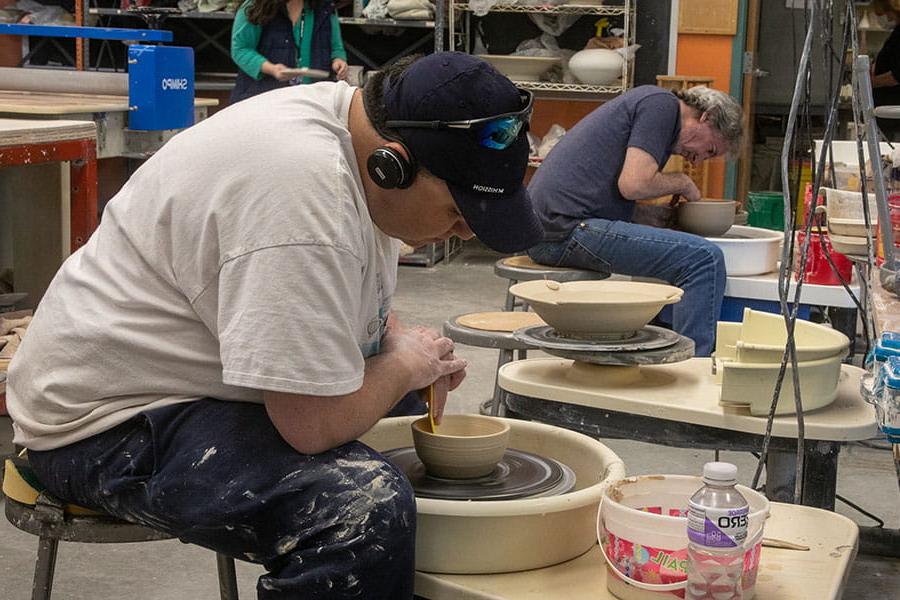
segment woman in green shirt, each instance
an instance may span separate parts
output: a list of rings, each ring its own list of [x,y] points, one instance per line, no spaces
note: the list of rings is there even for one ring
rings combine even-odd
[[[290,84],[293,77],[284,71],[291,68],[306,67],[333,72],[337,79],[346,79],[348,71],[346,52],[342,42],[339,23],[332,0],[247,0],[236,13],[232,30],[231,55],[239,69],[236,85],[231,98],[232,103],[263,92]],[[304,78],[302,83],[310,83],[309,78]]]

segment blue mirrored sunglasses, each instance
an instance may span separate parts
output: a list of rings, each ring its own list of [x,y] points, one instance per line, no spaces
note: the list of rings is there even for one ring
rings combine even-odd
[[[456,121],[441,121],[389,120],[385,122],[386,127],[393,129],[412,128],[437,129],[460,129],[470,131],[476,138],[480,146],[496,150],[502,150],[510,147],[517,139],[524,127],[526,131],[531,116],[533,105],[533,95],[529,90],[518,89],[522,108],[514,112],[475,119]]]

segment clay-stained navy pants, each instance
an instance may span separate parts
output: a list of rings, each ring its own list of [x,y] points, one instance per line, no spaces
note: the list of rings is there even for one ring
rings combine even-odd
[[[415,522],[415,500],[407,479],[375,451],[356,441],[318,455],[302,455],[285,443],[269,420],[263,405],[207,399],[147,411],[108,431],[59,449],[28,453],[39,479],[59,498],[173,534],[185,542],[197,544],[234,557],[264,565],[268,572],[259,578],[257,587],[259,599],[341,599],[345,598],[399,600],[413,597]]]

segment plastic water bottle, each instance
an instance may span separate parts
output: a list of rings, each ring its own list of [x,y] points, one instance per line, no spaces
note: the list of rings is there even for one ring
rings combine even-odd
[[[685,600],[740,600],[742,596],[742,577],[744,557],[743,545],[747,535],[749,507],[747,500],[735,489],[737,469],[733,464],[721,462],[710,462],[705,464],[703,472],[704,486],[690,498],[688,513],[688,575]]]

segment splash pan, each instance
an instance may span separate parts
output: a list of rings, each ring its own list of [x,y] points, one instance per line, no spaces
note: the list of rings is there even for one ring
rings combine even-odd
[[[414,448],[399,448],[384,452],[384,456],[397,466],[410,480],[417,498],[432,498],[450,500],[490,501],[552,496],[566,493],[574,487],[575,475],[568,467],[557,461],[514,449],[508,449],[493,472],[485,476],[467,479],[450,479],[432,476],[427,473],[424,465],[417,456]]]
[[[510,447],[557,461],[569,467],[575,476],[575,488],[568,493],[556,496],[482,502],[425,498],[417,498],[416,569],[428,572],[464,574],[500,573],[540,568],[570,560],[589,550],[596,543],[594,523],[605,483],[624,477],[624,466],[620,458],[603,444],[587,436],[549,425],[507,419],[511,430]],[[360,439],[380,452],[412,446],[411,423],[419,417],[397,417],[382,420]]]

